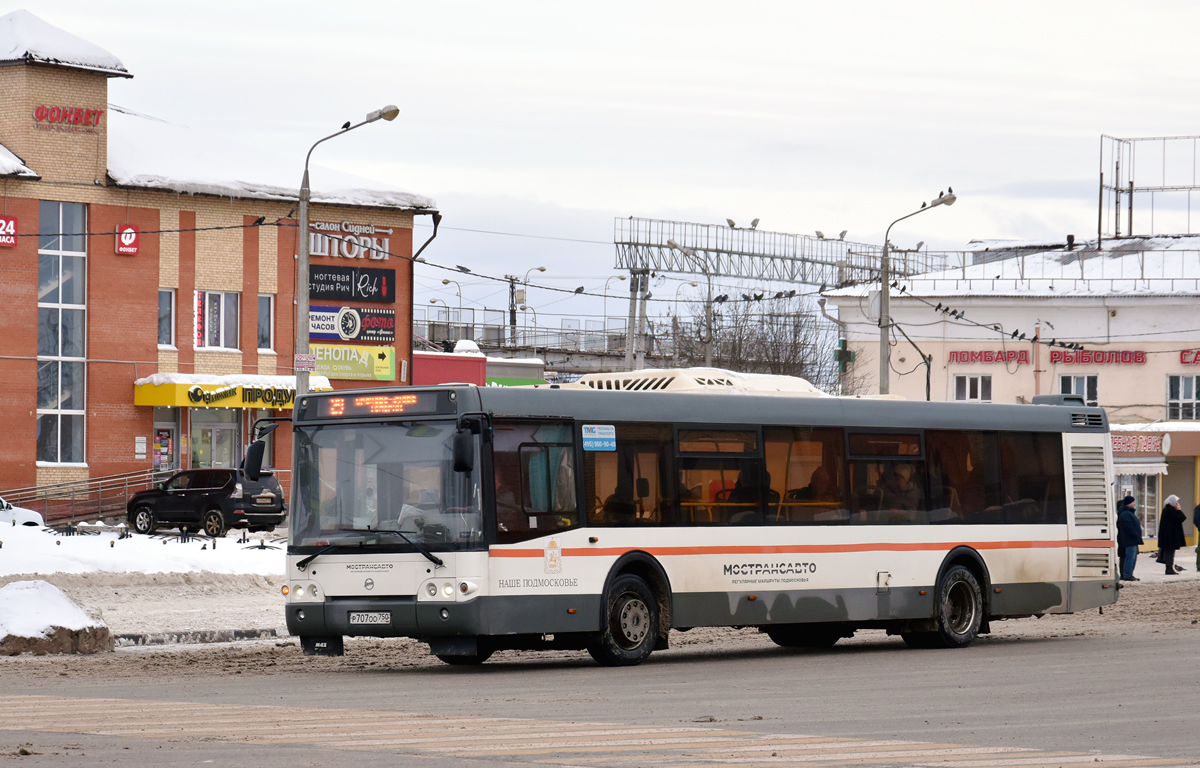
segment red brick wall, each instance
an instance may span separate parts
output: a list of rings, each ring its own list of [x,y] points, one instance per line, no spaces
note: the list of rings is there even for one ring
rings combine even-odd
[[[282,219],[279,224],[277,232],[277,281],[275,334],[276,332],[277,374],[286,376],[295,375],[292,368],[295,343],[295,289],[298,222],[293,219]],[[274,442],[275,466],[282,468],[291,468],[292,443],[290,425],[285,423],[276,430]],[[292,410],[277,411],[273,415],[290,416]]]
[[[157,320],[159,269],[159,210],[94,204],[88,206],[88,228],[93,234],[88,243],[88,270],[87,355],[89,360],[87,380],[87,460],[91,477],[143,470],[150,466],[150,458],[135,459],[135,436],[146,437],[148,449],[152,442],[153,420],[151,409],[133,406],[134,380],[157,372]],[[137,226],[143,232],[137,256],[115,254],[115,228],[124,222]],[[108,360],[134,361],[116,363]]]
[[[0,249],[0,355],[30,359],[0,359],[0,413],[4,414],[4,435],[0,443],[0,488],[28,487],[36,484],[36,387],[38,258],[37,254],[38,200],[7,198],[0,205],[3,215],[17,217],[20,235],[17,247]]]

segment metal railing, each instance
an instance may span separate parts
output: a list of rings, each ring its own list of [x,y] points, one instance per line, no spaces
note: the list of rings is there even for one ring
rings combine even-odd
[[[143,470],[136,472],[112,475],[56,484],[12,489],[0,492],[0,497],[15,506],[26,508],[40,513],[48,526],[125,517],[127,501],[132,495],[168,478],[179,470]],[[286,469],[270,470],[282,485],[285,501],[290,498],[291,471]]]
[[[13,505],[39,512],[47,525],[81,522],[124,516],[127,499],[136,492],[147,489],[171,475],[172,471],[143,470],[134,472],[55,484],[12,489],[0,492],[0,496]]]

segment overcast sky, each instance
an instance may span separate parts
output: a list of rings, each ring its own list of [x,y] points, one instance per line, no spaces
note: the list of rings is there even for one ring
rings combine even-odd
[[[816,3],[638,2],[202,2],[42,0],[0,10],[24,9],[121,57],[135,79],[111,81],[111,102],[295,158],[297,184],[307,146],[344,123],[390,101],[402,109],[396,122],[369,125],[317,149],[316,162],[436,198],[449,227],[598,241],[583,243],[446,230],[426,253],[431,260],[500,275],[547,265],[543,280],[598,289],[614,271],[613,218],[632,215],[714,223],[761,218],[760,228],[784,232],[849,231],[848,240],[879,243],[888,224],[952,185],[960,201],[905,222],[892,231],[895,245],[954,249],[975,238],[1087,237],[1095,232],[1100,138],[1199,134],[1200,74],[1193,51],[1200,10],[1195,2]],[[551,326],[555,313],[600,314],[601,306],[533,292],[529,300]],[[467,277],[464,305],[506,307],[504,287]],[[418,267],[418,305],[435,296],[458,302],[435,269]]]

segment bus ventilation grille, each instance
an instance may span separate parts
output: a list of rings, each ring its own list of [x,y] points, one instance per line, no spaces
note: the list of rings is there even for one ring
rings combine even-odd
[[[1108,524],[1108,496],[1105,476],[1104,449],[1099,446],[1072,446],[1071,451],[1072,479],[1074,502],[1074,524],[1079,525],[1097,525],[1102,526]]]
[[[1111,561],[1109,552],[1105,551],[1101,552],[1078,552],[1076,555],[1076,568],[1094,568],[1103,569],[1106,573],[1111,567]]]
[[[1103,418],[1101,414],[1097,413],[1072,413],[1071,418],[1072,422],[1072,426],[1083,427],[1088,427],[1103,428]]]
[[[616,380],[610,379],[593,380],[584,382],[593,389],[631,391],[645,391],[662,390],[668,388],[673,381],[675,377],[673,376]]]
[[[733,387],[734,385],[731,379],[715,377],[696,377],[695,379],[696,383],[703,386],[726,387]]]

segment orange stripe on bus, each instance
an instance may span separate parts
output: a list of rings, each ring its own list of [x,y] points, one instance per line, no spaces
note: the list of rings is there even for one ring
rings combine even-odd
[[[642,551],[658,556],[827,553],[940,551],[962,546],[985,550],[1088,548],[1111,549],[1116,542],[1099,540],[1056,540],[1052,541],[945,542],[831,544],[825,545],[728,546],[658,547],[609,547],[563,548],[563,556],[619,556],[631,551]],[[493,549],[489,550],[489,557],[512,558],[540,558],[544,556],[544,549]]]

